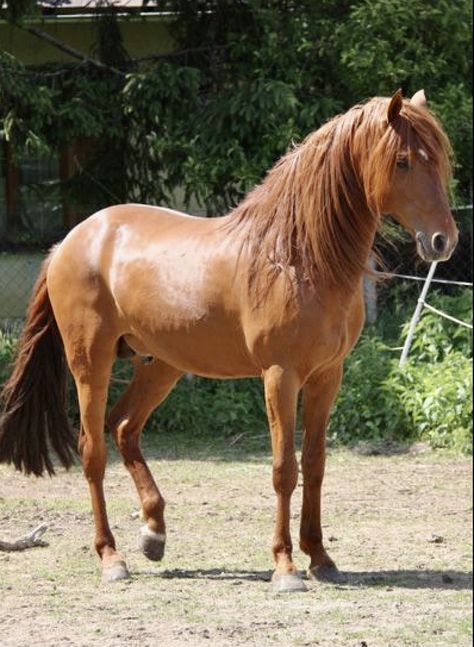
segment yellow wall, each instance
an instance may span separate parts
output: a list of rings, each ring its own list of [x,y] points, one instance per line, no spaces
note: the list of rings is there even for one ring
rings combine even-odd
[[[154,17],[124,18],[119,23],[125,47],[132,58],[138,58],[153,54],[171,51],[173,47],[173,42],[162,19]],[[37,65],[49,62],[72,62],[77,60],[37,37],[21,29],[0,21],[0,49],[13,55],[27,65],[33,64]],[[93,45],[96,35],[96,24],[94,20],[80,19],[76,21],[71,20],[47,20],[30,23],[35,27],[50,34],[86,55],[93,55]]]

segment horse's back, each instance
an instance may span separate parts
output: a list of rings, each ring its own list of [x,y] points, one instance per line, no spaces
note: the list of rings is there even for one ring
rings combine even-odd
[[[196,248],[197,239],[208,238],[215,228],[216,219],[201,218],[166,208],[137,204],[125,204],[105,208],[78,224],[55,249],[52,257],[48,279],[55,273],[70,277],[73,281],[90,280],[100,275],[107,283],[117,264],[139,261],[145,265],[149,256],[158,259],[161,254],[170,255],[179,242]]]

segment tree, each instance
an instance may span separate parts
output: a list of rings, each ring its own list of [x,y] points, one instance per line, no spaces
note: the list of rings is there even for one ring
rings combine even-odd
[[[104,3],[104,20],[97,22],[96,58],[104,67],[91,62],[80,66],[52,66],[31,70],[3,54],[0,63],[0,123],[3,134],[19,149],[35,146],[56,147],[78,137],[105,138],[115,152],[115,169],[101,167],[100,184],[111,194],[151,202],[169,203],[177,186],[184,188],[186,200],[197,199],[212,215],[228,209],[256,182],[293,141],[298,141],[333,115],[374,94],[388,95],[401,86],[408,97],[423,86],[452,139],[457,159],[457,193],[461,201],[467,198],[472,171],[471,82],[471,4],[466,0],[447,1],[359,0],[278,1],[272,0],[164,0],[156,6],[174,15],[168,26],[176,42],[176,51],[135,62],[123,49],[116,12]],[[24,14],[17,13],[10,18],[19,21]],[[33,3],[23,0],[22,4],[30,9]]]

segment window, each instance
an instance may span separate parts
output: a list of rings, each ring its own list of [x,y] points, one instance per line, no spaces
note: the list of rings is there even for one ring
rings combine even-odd
[[[24,156],[18,160],[13,159],[9,145],[5,144],[1,147],[0,172],[0,239],[14,243],[50,242],[63,234],[63,225],[59,155],[47,156]]]

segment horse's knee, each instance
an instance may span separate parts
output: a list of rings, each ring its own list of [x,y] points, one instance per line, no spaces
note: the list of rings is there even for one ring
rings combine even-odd
[[[294,454],[293,454],[274,461],[273,466],[273,485],[276,492],[285,495],[291,495],[297,485],[298,473],[298,466],[296,458]]]

